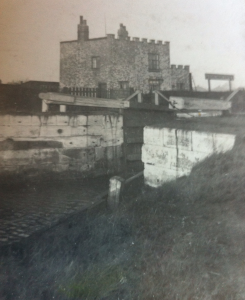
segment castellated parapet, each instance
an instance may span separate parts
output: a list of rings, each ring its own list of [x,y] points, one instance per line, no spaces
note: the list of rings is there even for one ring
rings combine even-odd
[[[107,38],[110,39],[115,39],[115,34],[107,34]]]
[[[188,65],[182,66],[184,65],[179,65],[171,64],[171,89],[174,90],[189,90],[190,88],[190,84],[189,67]]]
[[[78,39],[74,41],[61,42],[60,51],[60,88],[67,87],[84,87],[95,88],[103,84],[103,88],[114,89],[119,89],[123,86],[141,90],[147,93],[151,88],[151,84],[157,85],[159,90],[169,90],[172,86],[172,70],[170,67],[170,42],[165,42],[136,37],[130,38],[125,25],[121,24],[117,33],[117,37],[113,34],[108,34],[104,37],[89,39],[89,28],[86,21],[81,15],[78,27]]]
[[[190,66],[188,65],[182,66],[184,65],[178,65],[178,66],[174,64],[171,64],[171,69],[182,69],[189,70],[190,68]]]

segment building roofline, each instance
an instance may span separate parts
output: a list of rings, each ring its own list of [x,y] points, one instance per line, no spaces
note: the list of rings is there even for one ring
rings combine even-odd
[[[79,40],[72,40],[68,41],[62,41],[59,43],[64,43],[77,42]]]
[[[100,40],[107,39],[107,37],[101,37],[97,38],[92,38],[85,41],[85,42],[90,41]],[[59,43],[67,43],[74,42],[78,42],[78,40],[72,40],[70,41],[62,41]]]
[[[46,83],[55,84],[59,84],[59,82],[57,81],[49,81],[35,80],[29,80],[20,84],[23,85],[24,85],[28,83]]]
[[[130,38],[131,37],[127,37],[129,38],[124,41],[133,42],[139,42],[149,44],[156,45],[169,46],[170,42],[168,41],[162,42],[161,40],[155,41],[156,40],[151,40],[147,41],[149,40],[145,38],[139,39],[138,37],[136,41],[134,37],[132,41]],[[105,37],[93,38],[86,41],[83,42],[86,42],[90,41],[103,40],[108,39],[108,36]],[[59,43],[65,43],[80,42],[77,40],[72,40],[68,41],[62,41]],[[122,39],[120,39],[113,37],[113,40],[119,41]]]
[[[107,37],[100,37],[98,38],[93,38],[88,40],[88,41],[95,40],[107,39]]]

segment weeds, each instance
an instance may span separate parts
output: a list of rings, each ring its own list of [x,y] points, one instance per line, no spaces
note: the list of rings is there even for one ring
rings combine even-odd
[[[84,271],[81,275],[77,275],[75,279],[70,283],[67,284],[59,289],[69,298],[80,298],[86,300],[95,299],[99,299],[107,297],[111,295],[116,292],[118,293],[123,286],[127,281],[127,279],[121,267],[119,266],[99,266],[95,265]]]

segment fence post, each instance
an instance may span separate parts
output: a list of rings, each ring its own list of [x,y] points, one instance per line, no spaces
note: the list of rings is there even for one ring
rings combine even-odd
[[[48,110],[48,103],[47,105],[46,100],[43,99],[42,102],[42,112],[47,112]]]
[[[60,105],[59,108],[60,108],[60,112],[66,112],[66,105]]]
[[[138,103],[142,103],[142,95],[140,91],[137,96],[137,99]]]
[[[108,205],[111,210],[114,211],[118,208],[119,203],[122,192],[124,185],[124,179],[118,176],[113,176],[115,177],[110,178],[109,188],[108,199]]]
[[[157,92],[154,92],[155,96],[155,105],[159,105],[159,96]]]

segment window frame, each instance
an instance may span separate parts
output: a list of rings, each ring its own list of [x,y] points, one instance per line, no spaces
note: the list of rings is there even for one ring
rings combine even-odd
[[[100,67],[100,56],[92,56],[91,59],[91,68],[94,70],[98,70]],[[94,63],[95,61],[95,65]]]
[[[164,80],[161,78],[158,78],[154,79],[149,79],[149,87],[151,91],[158,90],[160,90],[161,84],[162,84]],[[155,81],[155,85],[154,83]]]
[[[151,72],[159,72],[160,70],[160,56],[159,54],[154,52],[150,52],[149,54],[148,52],[148,70]]]
[[[184,82],[177,82],[176,87],[177,90],[185,90],[185,86]]]
[[[129,88],[129,81],[119,81],[119,89],[122,90],[128,90]],[[124,85],[126,86],[123,86]]]

